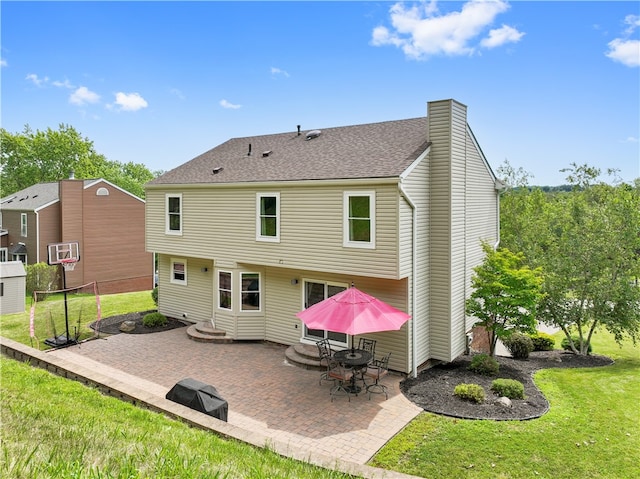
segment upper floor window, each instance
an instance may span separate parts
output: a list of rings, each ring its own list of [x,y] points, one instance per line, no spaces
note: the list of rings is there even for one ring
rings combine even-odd
[[[241,273],[241,311],[260,311],[260,273]]]
[[[232,273],[227,271],[218,271],[218,308],[229,310],[233,309],[232,308]]]
[[[166,234],[175,234],[179,235],[182,234],[182,194],[166,194]]]
[[[370,191],[366,192],[344,192],[343,246],[347,247],[375,248],[375,192]]]
[[[171,275],[170,282],[176,284],[180,284],[187,285],[187,264],[186,260],[178,259],[171,259]]]
[[[257,201],[256,233],[256,239],[260,241],[268,241],[279,242],[280,226],[280,202],[279,193],[259,193],[256,195]]]
[[[23,237],[27,237],[27,214],[25,213],[21,213],[21,236]]]
[[[0,248],[0,262],[4,262],[8,261],[8,248]]]

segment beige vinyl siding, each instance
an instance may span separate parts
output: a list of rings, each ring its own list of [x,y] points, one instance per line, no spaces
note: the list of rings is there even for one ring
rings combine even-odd
[[[429,103],[428,115],[429,129],[429,139],[432,143],[430,154],[430,269],[431,273],[429,283],[430,290],[429,299],[430,318],[429,325],[429,343],[430,357],[445,360],[450,359],[451,277],[452,244],[451,205],[452,200],[451,183],[451,167],[450,158],[452,150],[450,135],[451,131],[450,101]]]
[[[467,261],[466,274],[467,296],[471,294],[471,277],[473,273],[473,268],[481,263],[485,257],[481,245],[483,240],[494,246],[498,239],[498,199],[493,175],[477,147],[470,130],[467,135],[467,149],[468,153],[467,170]],[[466,329],[470,330],[476,320],[471,317],[466,317]]]
[[[188,250],[192,256],[214,259],[220,258],[265,266],[278,265],[295,269],[395,278],[399,276],[397,235],[398,225],[398,198],[397,185],[378,185],[374,187],[332,187],[309,185],[290,186],[283,184],[281,188],[217,187],[190,188],[182,190],[182,236],[165,235],[164,190],[148,189],[146,195],[146,250],[174,254]],[[376,191],[376,249],[343,248],[343,194],[344,190],[355,191]],[[280,192],[281,233],[279,243],[255,241],[256,192]]]
[[[414,294],[416,295],[415,310],[409,311],[416,320],[416,362],[418,366],[430,358],[429,337],[429,318],[430,312],[429,289],[429,276],[430,272],[429,257],[430,234],[429,221],[430,216],[429,199],[429,156],[420,162],[403,181],[404,188],[415,205],[417,212],[417,218],[416,251],[414,280],[410,287],[414,287]],[[408,219],[403,217],[400,231],[403,245],[412,239],[412,219],[410,215]],[[411,240],[407,246],[401,250],[402,264],[413,263],[413,254]],[[411,279],[412,265],[408,264],[405,273]],[[410,354],[413,342],[409,340],[408,347]],[[413,326],[409,332],[409,339],[413,331]],[[407,203],[407,208],[411,209]]]
[[[266,269],[266,313],[267,319],[265,340],[285,344],[295,344],[303,340],[304,325],[295,315],[304,308],[303,299],[303,280],[327,281],[349,285],[353,282],[357,288],[382,300],[403,311],[408,311],[408,280],[399,281],[365,277],[347,276],[309,271],[300,271],[274,267]],[[409,319],[400,330],[367,334],[363,336],[377,340],[376,350],[378,355],[392,352],[390,367],[396,371],[408,372],[410,368],[410,359],[408,345],[409,329],[411,324]],[[290,283],[294,278],[300,281],[295,286]],[[355,336],[354,340],[356,345],[359,337]]]
[[[190,322],[207,321],[212,320],[213,304],[213,273],[211,261],[182,255],[167,255],[159,254],[158,259],[158,273],[161,279],[158,288],[158,311],[167,316],[179,319],[184,319]],[[187,285],[174,284],[170,282],[170,270],[172,258],[187,260]],[[207,268],[206,273],[201,270]]]
[[[451,218],[452,224],[451,235],[451,318],[449,361],[464,352],[466,344],[465,305],[465,297],[467,288],[465,279],[467,256],[467,239],[466,235],[467,221],[466,200],[467,186],[467,165],[468,157],[466,137],[466,106],[452,101],[452,125],[451,142],[452,146],[451,169],[451,187],[452,191]]]

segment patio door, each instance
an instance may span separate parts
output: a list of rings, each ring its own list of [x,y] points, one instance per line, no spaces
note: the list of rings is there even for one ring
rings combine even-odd
[[[304,280],[304,307],[305,309],[313,305],[346,289],[346,286],[324,282],[319,282]],[[311,340],[316,341],[324,339],[328,339],[340,346],[348,347],[346,334],[323,330],[307,328],[305,324],[304,329],[304,337]]]

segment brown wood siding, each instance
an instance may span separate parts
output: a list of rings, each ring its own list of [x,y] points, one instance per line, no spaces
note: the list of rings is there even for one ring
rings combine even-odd
[[[61,233],[60,208],[60,202],[56,202],[38,211],[39,231],[39,245],[40,261],[47,263],[48,261],[48,244],[60,242]]]
[[[73,270],[66,273],[66,283],[67,287],[78,286],[89,282],[84,275],[84,268],[86,264],[84,260],[84,251],[85,245],[83,239],[83,180],[61,180],[59,188],[60,209],[61,221],[61,233],[60,242],[74,241],[78,241],[80,252],[80,260]]]
[[[101,182],[83,190],[82,206],[83,230],[81,257],[84,264],[85,281],[97,281],[102,292],[104,288],[121,292],[153,289],[153,255],[145,251],[144,242],[144,202],[109,184]],[[105,188],[109,195],[96,195],[98,188]]]

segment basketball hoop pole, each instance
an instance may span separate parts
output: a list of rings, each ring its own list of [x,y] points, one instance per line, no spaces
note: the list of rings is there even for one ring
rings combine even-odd
[[[71,343],[69,332],[68,311],[67,296],[66,273],[66,268],[63,263],[63,278],[64,300],[65,323],[66,331],[66,345]]]

